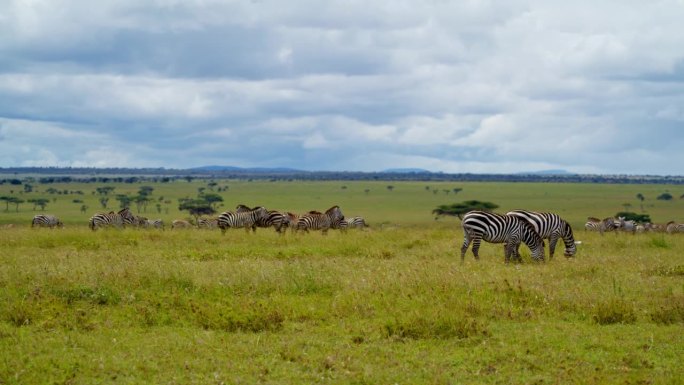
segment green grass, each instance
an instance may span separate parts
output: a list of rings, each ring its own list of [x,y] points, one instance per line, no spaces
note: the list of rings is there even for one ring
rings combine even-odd
[[[523,264],[504,264],[502,245],[482,244],[480,262],[475,262],[470,251],[462,264],[459,251],[463,236],[456,218],[436,220],[428,212],[439,204],[469,199],[490,200],[504,208],[527,207],[563,212],[578,227],[587,216],[611,215],[610,205],[637,194],[659,191],[673,186],[623,186],[468,184],[457,197],[425,191],[425,183],[392,183],[396,189],[389,193],[378,181],[366,196],[363,182],[302,183],[298,182],[230,182],[225,207],[240,203],[299,211],[339,204],[347,215],[365,215],[373,227],[363,231],[279,235],[268,229],[250,235],[239,229],[222,235],[220,231],[88,230],[82,215],[55,201],[54,212],[66,218],[67,228],[59,230],[31,229],[24,225],[0,231],[0,384],[266,383],[271,384],[333,383],[364,384],[396,383],[573,384],[679,384],[684,374],[681,364],[684,354],[684,237],[664,234],[595,234],[576,227],[576,238],[581,241],[576,258],[567,259],[561,254],[543,264],[531,262],[528,248],[522,247]],[[654,203],[653,209],[677,218],[682,206],[680,201]],[[162,193],[167,197],[187,195],[198,185],[178,182]],[[29,206],[18,214],[1,213],[4,223],[33,216]],[[566,198],[573,190],[578,199]],[[597,206],[584,205],[595,198]],[[166,219],[183,214],[170,212]]]

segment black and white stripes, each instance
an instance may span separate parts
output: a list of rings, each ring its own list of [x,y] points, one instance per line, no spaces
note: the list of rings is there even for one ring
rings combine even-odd
[[[303,230],[307,232],[310,230],[321,230],[323,234],[327,233],[328,229],[332,228],[337,221],[344,219],[341,209],[337,206],[333,206],[323,213],[312,211],[301,216],[296,223],[296,230]]]
[[[31,223],[31,227],[46,227],[50,228],[59,227],[63,227],[63,223],[57,217],[53,215],[48,215],[40,214],[34,216]]]
[[[257,221],[258,221],[267,216],[267,210],[263,207],[260,206],[246,211],[234,212],[226,211],[219,215],[218,220],[218,226],[224,234],[228,228],[244,228],[248,232],[250,228],[255,232],[257,225]]]
[[[479,259],[479,250],[481,239],[491,243],[505,243],[505,261],[507,262],[512,258],[520,259],[518,249],[521,242],[526,244],[530,249],[532,253],[532,258],[538,261],[544,261],[544,255],[543,240],[529,223],[514,216],[504,215],[481,211],[471,211],[464,215],[462,222],[462,226],[464,231],[464,240],[461,250],[461,258],[463,262],[468,248],[471,242],[473,243],[472,251],[476,259]]]
[[[89,227],[94,231],[101,227],[116,227],[120,228],[132,224],[138,225],[137,217],[132,214],[128,208],[125,208],[116,213],[112,212],[106,213],[99,213],[92,216],[89,221]]]
[[[505,214],[527,221],[543,239],[549,239],[549,258],[553,258],[557,241],[562,238],[565,245],[565,249],[564,256],[569,257],[574,256],[576,252],[576,247],[572,229],[570,225],[558,215],[554,213],[543,213],[524,210],[513,210]]]

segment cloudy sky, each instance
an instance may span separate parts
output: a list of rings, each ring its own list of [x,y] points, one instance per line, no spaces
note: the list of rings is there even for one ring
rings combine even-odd
[[[26,166],[151,167],[184,168],[206,165],[369,171],[406,167],[448,172],[501,173],[558,169],[581,173],[684,175],[684,0],[501,0],[339,0],[0,0],[0,167]]]

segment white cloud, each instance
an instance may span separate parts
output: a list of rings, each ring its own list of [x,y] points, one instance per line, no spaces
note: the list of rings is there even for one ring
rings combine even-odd
[[[135,2],[131,0],[75,1],[13,1],[0,11],[0,55],[0,166],[48,163],[184,167],[212,163],[330,169],[412,167],[461,172],[509,172],[549,168],[603,172],[682,173],[676,166],[684,161],[680,150],[684,140],[679,132],[684,102],[684,53],[679,49],[684,36],[684,8],[678,0],[650,2],[608,0],[603,2],[518,0],[504,2],[382,1],[226,1],[216,0]],[[40,133],[58,138],[48,144]]]

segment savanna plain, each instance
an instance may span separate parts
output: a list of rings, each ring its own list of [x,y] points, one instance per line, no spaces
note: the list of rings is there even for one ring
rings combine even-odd
[[[329,182],[216,180],[211,187],[206,180],[105,184],[118,193],[134,193],[143,185],[150,186],[160,206],[149,205],[142,215],[165,220],[166,229],[88,229],[90,215],[119,208],[114,198],[104,210],[95,191],[102,183],[35,184],[32,192],[19,192],[22,186],[0,185],[0,195],[50,198],[44,212],[60,216],[66,225],[61,229],[30,229],[31,218],[42,211],[29,204],[0,206],[0,384],[647,384],[682,384],[684,368],[684,234],[646,233],[639,234],[586,232],[583,226],[588,216],[603,218],[624,210],[649,214],[653,222],[684,221],[684,186],[521,183],[338,181]],[[468,200],[490,201],[498,205],[497,213],[519,208],[558,213],[571,224],[579,247],[575,258],[564,258],[562,241],[554,258],[540,264],[531,261],[527,247],[521,246],[523,263],[504,264],[503,247],[483,242],[477,262],[469,251],[463,264],[459,255],[463,236],[458,217],[435,218],[431,211],[438,206]],[[239,204],[300,213],[339,205],[346,216],[363,216],[371,226],[362,230],[278,234],[272,229],[259,229],[253,234],[237,228],[222,235],[219,230],[170,230],[170,221],[188,216],[178,210],[178,200],[209,188],[221,188],[224,212]],[[675,196],[670,202],[655,199],[666,191]]]

